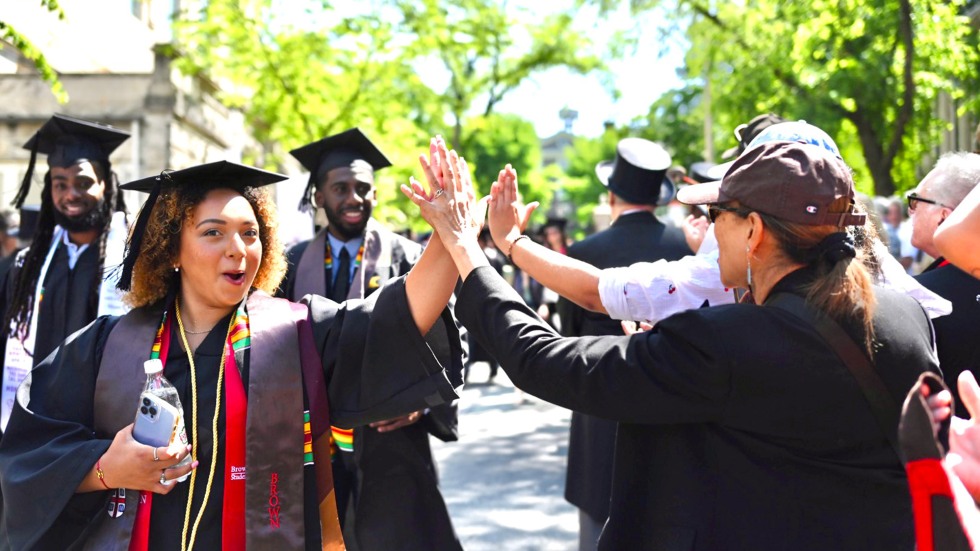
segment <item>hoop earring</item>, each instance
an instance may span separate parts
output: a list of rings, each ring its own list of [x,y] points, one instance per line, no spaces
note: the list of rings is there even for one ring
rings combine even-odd
[[[751,257],[750,248],[747,244],[746,250],[747,256],[747,279],[748,285],[751,291],[752,283]]]

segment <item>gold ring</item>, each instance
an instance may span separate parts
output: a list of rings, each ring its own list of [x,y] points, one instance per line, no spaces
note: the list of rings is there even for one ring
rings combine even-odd
[[[155,462],[161,461],[160,460],[160,458],[158,456],[157,448],[155,446],[153,449],[153,458]]]

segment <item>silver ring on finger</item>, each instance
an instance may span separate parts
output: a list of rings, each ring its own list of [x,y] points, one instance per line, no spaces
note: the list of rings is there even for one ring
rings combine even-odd
[[[444,194],[444,189],[441,188],[437,190],[434,195],[434,198],[437,198]]]
[[[162,471],[162,473],[159,481],[161,485],[168,486],[171,482],[167,480],[165,471]]]
[[[160,459],[158,456],[158,452],[156,447],[154,447],[153,450],[153,460],[156,462],[160,461]]]

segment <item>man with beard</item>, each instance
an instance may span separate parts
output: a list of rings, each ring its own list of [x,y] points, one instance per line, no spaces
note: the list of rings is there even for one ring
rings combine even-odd
[[[456,405],[444,405],[352,430],[345,427],[333,427],[333,472],[340,521],[348,548],[355,551],[461,549],[440,493],[428,438],[429,433],[444,441],[456,441]],[[311,173],[300,208],[309,208],[311,196],[316,207],[324,209],[328,223],[312,240],[298,244],[287,252],[289,267],[281,295],[295,301],[310,293],[326,296],[337,302],[369,296],[391,278],[407,273],[421,255],[421,246],[382,227],[371,216],[376,200],[374,171],[391,166],[389,159],[356,127],[290,151]]]
[[[111,127],[62,115],[53,115],[23,147],[32,152],[29,167],[13,205],[19,208],[30,191],[37,153],[47,154],[49,169],[44,177],[39,218],[31,245],[19,253],[4,283],[4,292],[0,297],[6,331],[2,342],[4,363],[0,428],[5,428],[17,388],[29,370],[42,360],[68,336],[85,326],[100,315],[125,313],[125,308],[116,289],[111,269],[121,263],[127,231],[124,209],[108,155],[129,138],[129,134]]]

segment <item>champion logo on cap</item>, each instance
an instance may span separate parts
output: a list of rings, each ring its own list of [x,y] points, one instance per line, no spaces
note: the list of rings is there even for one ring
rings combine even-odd
[[[808,205],[806,208],[806,212],[810,214],[817,214],[818,210],[818,207],[814,205]]]

